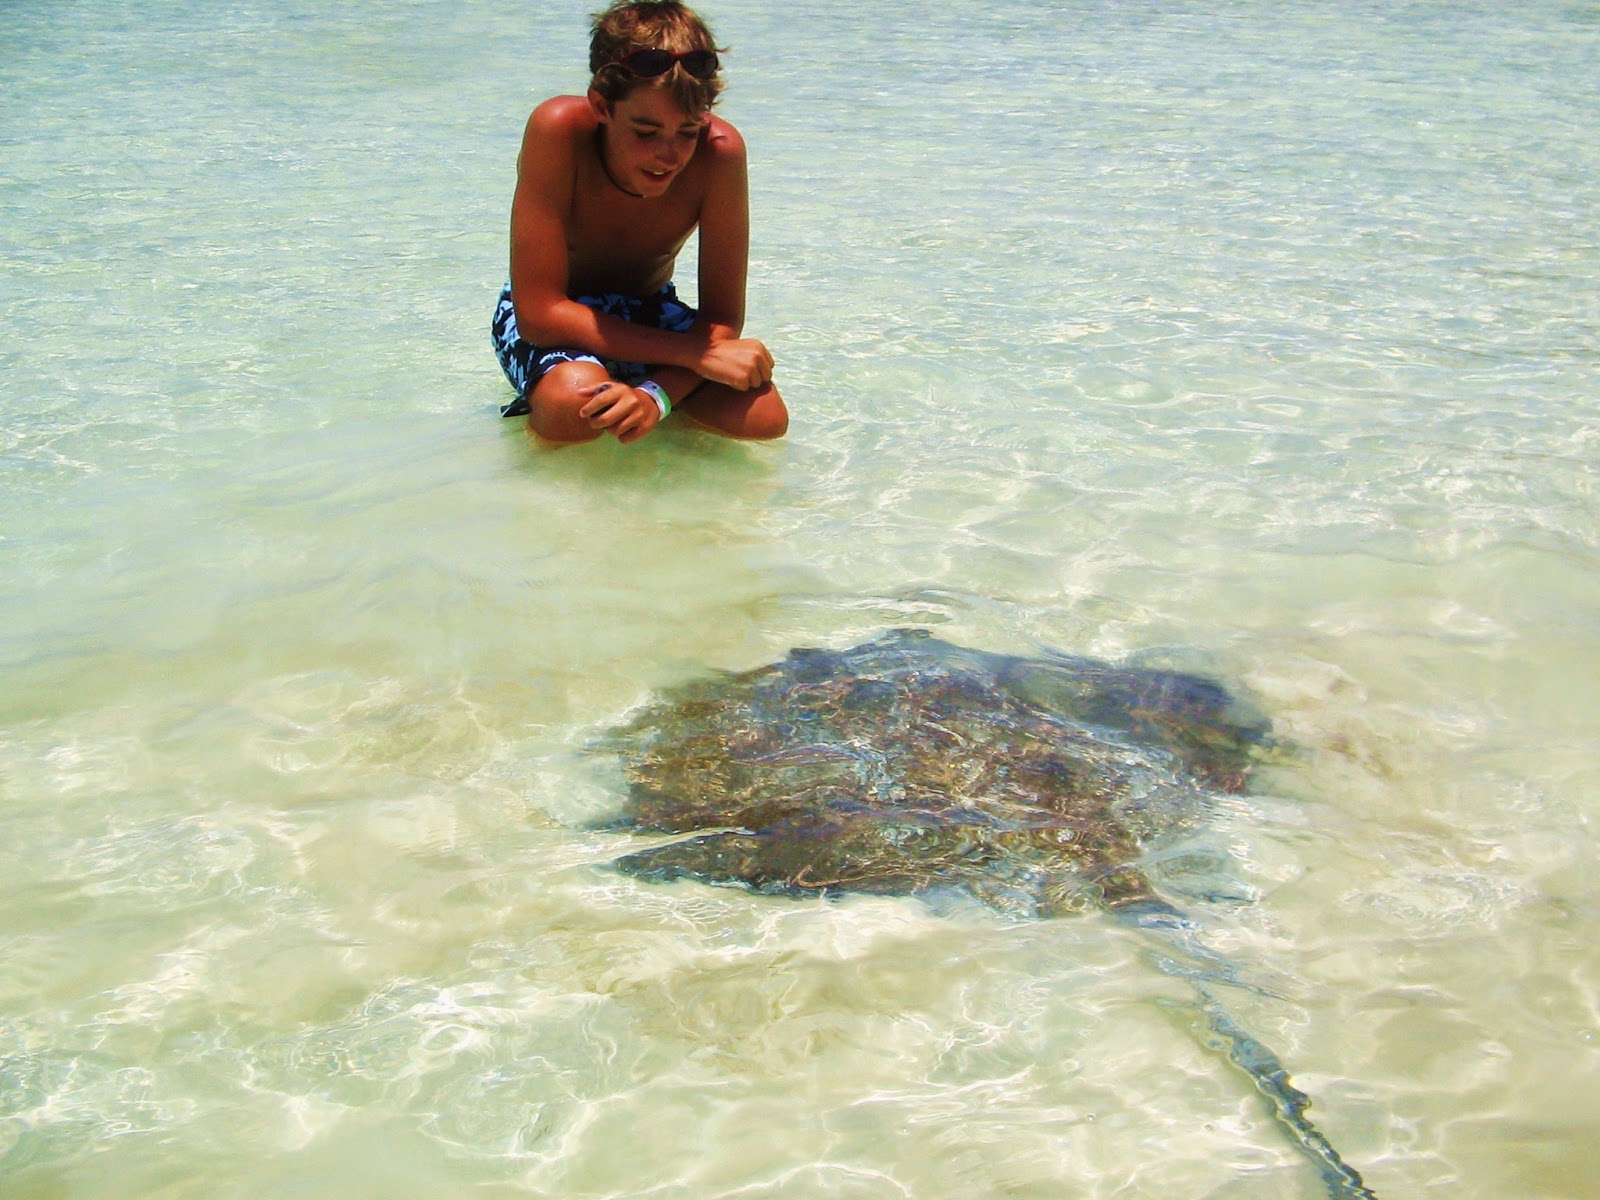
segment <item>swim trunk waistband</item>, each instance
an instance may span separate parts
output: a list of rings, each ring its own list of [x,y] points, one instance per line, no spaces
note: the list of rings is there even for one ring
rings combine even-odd
[[[571,348],[543,348],[521,339],[517,326],[509,280],[500,293],[491,325],[491,336],[497,358],[517,398],[501,408],[501,417],[515,417],[529,412],[528,395],[546,373],[561,363],[579,361],[598,363],[617,381],[632,385],[645,381],[651,368],[648,364],[618,360],[604,360],[594,354]],[[678,299],[674,284],[668,283],[650,297],[633,297],[610,293],[594,296],[577,296],[572,299],[595,311],[632,323],[675,332],[688,332],[699,314]]]

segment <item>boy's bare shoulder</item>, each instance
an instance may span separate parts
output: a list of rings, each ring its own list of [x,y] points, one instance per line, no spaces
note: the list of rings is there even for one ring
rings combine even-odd
[[[526,133],[548,140],[573,140],[592,135],[598,123],[593,108],[585,97],[564,95],[550,98],[539,104],[529,116]]]
[[[742,165],[746,159],[746,146],[742,136],[734,126],[723,118],[714,115],[709,117],[703,144],[706,151],[714,161],[731,165]]]
[[[557,96],[543,102],[534,109],[527,121],[518,158],[518,180],[525,184],[537,179],[545,180],[550,187],[560,188],[567,187],[583,145],[594,136],[597,124],[593,108],[583,96]]]

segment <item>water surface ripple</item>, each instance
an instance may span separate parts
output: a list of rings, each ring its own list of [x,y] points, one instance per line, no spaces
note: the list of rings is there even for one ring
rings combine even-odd
[[[772,345],[796,421],[784,445],[736,447],[672,426],[637,447],[542,453],[494,413],[505,392],[487,345],[521,120],[538,97],[582,88],[586,5],[14,2],[0,7],[0,680],[0,1191],[8,1197],[911,1197],[1316,1196],[1260,1104],[1194,1037],[1203,1019],[1129,935],[1096,918],[1025,923],[880,897],[821,904],[630,880],[604,869],[630,840],[586,828],[617,804],[620,779],[580,749],[651,693],[714,668],[752,668],[798,645],[850,646],[898,625],[1001,653],[1061,651],[1204,670],[1253,695],[1296,754],[1150,868],[1204,918],[1208,943],[1264,986],[1229,1002],[1317,1100],[1313,1117],[1380,1196],[1579,1198],[1593,1191],[1600,1017],[1599,740],[1591,682],[1600,668],[1597,371],[1600,340],[1600,19],[1592,3],[1053,3],[707,4],[728,54],[727,110],[753,148],[752,330]]]

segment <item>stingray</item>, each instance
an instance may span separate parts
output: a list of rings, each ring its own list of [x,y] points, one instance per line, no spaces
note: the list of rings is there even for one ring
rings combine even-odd
[[[600,748],[621,758],[629,786],[624,808],[606,827],[656,836],[652,845],[615,861],[621,871],[650,881],[687,879],[788,896],[909,895],[933,899],[961,894],[1017,917],[1051,917],[1095,907],[1162,940],[1159,966],[1192,982],[1216,1046],[1253,1081],[1294,1146],[1311,1161],[1334,1200],[1376,1199],[1306,1114],[1310,1099],[1295,1087],[1280,1059],[1229,1015],[1212,985],[1240,985],[1238,973],[1199,943],[1195,922],[1157,892],[1140,865],[1148,845],[1198,827],[1218,794],[1241,792],[1272,741],[1269,721],[1213,681],[1178,671],[1116,666],[1084,658],[1010,656],[961,648],[918,630],[897,630],[848,650],[794,649],[781,661],[749,671],[696,680],[669,691],[601,739]]]

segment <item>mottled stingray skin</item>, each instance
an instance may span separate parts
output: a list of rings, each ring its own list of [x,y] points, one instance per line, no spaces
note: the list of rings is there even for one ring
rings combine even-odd
[[[1178,672],[1115,667],[1083,659],[1010,657],[957,647],[921,631],[899,630],[845,651],[797,649],[776,664],[684,685],[642,711],[605,741],[622,758],[629,782],[627,805],[612,827],[657,834],[697,834],[619,859],[621,870],[653,880],[681,877],[789,894],[966,892],[999,910],[1025,915],[1053,915],[1097,902],[1109,907],[1160,903],[1135,865],[1148,838],[1188,828],[1203,816],[1207,794],[1242,789],[1268,725],[1213,682]]]
[[[608,826],[669,839],[616,861],[624,872],[652,880],[681,878],[794,895],[967,893],[1004,912],[1046,917],[1097,904],[1164,942],[1163,969],[1190,980],[1215,1046],[1249,1077],[1296,1148],[1315,1168],[1332,1200],[1377,1200],[1306,1114],[1309,1104],[1277,1056],[1235,1021],[1211,985],[1239,983],[1233,969],[1198,943],[1193,924],[1154,892],[1138,864],[1150,838],[1182,832],[1204,817],[1208,796],[1242,790],[1268,738],[1268,724],[1212,681],[1173,671],[1120,668],[1085,659],[1013,657],[960,648],[916,630],[898,630],[846,651],[797,649],[775,664],[677,687],[602,739],[602,748],[619,755],[630,783],[624,809]]]

